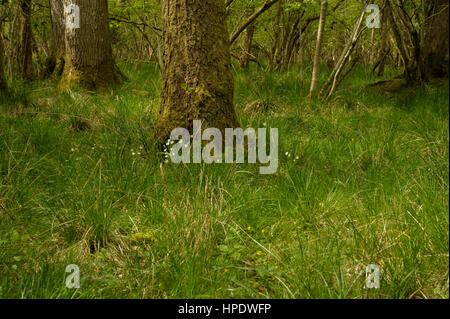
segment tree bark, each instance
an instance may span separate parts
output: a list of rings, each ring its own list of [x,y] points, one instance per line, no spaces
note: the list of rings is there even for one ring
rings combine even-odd
[[[300,75],[299,73],[300,81],[300,94],[303,95],[304,85],[304,48],[303,33],[301,30],[301,28],[299,28],[299,38],[298,40],[299,44],[298,55],[298,59],[300,70]]]
[[[60,76],[63,71],[65,63],[65,28],[64,7],[63,0],[49,0],[50,12],[51,16],[52,28],[52,35],[50,52],[49,56],[46,61],[46,67],[45,76],[47,77],[53,75]]]
[[[162,87],[160,112],[156,127],[158,139],[164,139],[168,137],[173,129],[180,127],[188,129],[192,132],[193,120],[200,120],[204,123],[204,127],[214,127],[222,130],[239,126],[233,103],[234,82],[231,69],[230,44],[226,23],[226,12],[224,0],[162,0],[163,28],[163,44],[164,54],[162,70]]]
[[[377,76],[381,77],[384,73],[386,62],[388,56],[390,51],[389,44],[389,24],[388,15],[385,11],[389,8],[386,5],[386,1],[384,1],[384,5],[381,14],[382,14],[381,25],[381,40],[379,52],[377,59],[372,68],[372,73],[375,73],[376,69],[378,68]]]
[[[20,4],[21,20],[20,40],[19,63],[19,71],[20,73],[26,81],[31,81],[33,78],[32,50],[32,37],[31,14],[31,0],[21,0]]]
[[[427,1],[429,15],[426,16],[424,23],[423,37],[421,45],[422,49],[420,65],[425,79],[444,77],[449,77],[449,0],[431,0],[433,1]]]
[[[277,10],[273,25],[274,34],[274,38],[269,62],[269,70],[273,70],[277,64],[277,58],[278,56],[280,39],[281,29],[280,25],[281,17],[283,10],[282,4],[282,0],[278,2]]]
[[[64,0],[66,5],[73,4],[78,5],[80,12],[80,28],[71,28],[66,26],[65,33],[66,62],[61,83],[62,87],[71,86],[75,84],[79,84],[90,89],[100,89],[108,87],[121,82],[123,80],[123,76],[116,66],[113,57],[109,30],[108,7],[107,0]]]
[[[403,7],[402,8],[403,3],[398,4],[392,0],[387,0],[387,12],[389,16],[389,19],[394,36],[398,46],[399,51],[403,60],[405,68],[404,72],[404,76],[407,82],[410,83],[420,82],[423,77],[419,64],[420,54],[420,45],[419,32],[414,27],[411,21],[406,17],[406,13]]]
[[[283,46],[282,45],[283,51],[280,69],[284,70],[288,70],[294,51],[294,47],[296,43],[299,30],[298,26],[301,20],[301,18],[304,13],[304,11],[299,10],[292,15],[295,17],[294,23],[291,23],[289,32],[285,32],[285,40]]]
[[[357,21],[352,32],[352,34],[345,47],[332,72],[322,87],[319,95],[328,99],[330,98],[337,88],[340,82],[342,82],[343,78],[341,75],[361,35],[365,28],[362,25],[365,13],[365,9],[368,1],[366,0],[363,6],[360,16]]]
[[[387,0],[389,18],[395,39],[405,67],[403,76],[408,84],[413,84],[428,80],[434,77],[448,77],[449,55],[449,44],[448,40],[449,32],[449,17],[448,0],[431,0],[423,1],[423,23],[420,29],[417,29],[416,25],[408,15],[403,3],[392,0]]]
[[[0,93],[4,92],[7,90],[7,86],[3,63],[4,61],[4,54],[3,39],[3,35],[2,18],[3,20],[2,11],[0,7]]]
[[[251,54],[251,50],[253,42],[253,37],[255,29],[255,22],[254,22],[249,25],[245,31],[245,34],[244,41],[239,62],[241,68],[246,69],[250,66],[249,65]],[[248,9],[247,8],[249,15],[252,13],[254,9],[252,5],[250,5]]]
[[[327,6],[328,4],[326,0],[321,0],[321,7],[319,23],[315,52],[314,57],[312,77],[310,90],[309,95],[310,99],[314,95],[318,85],[318,81],[320,62],[320,55],[323,33],[325,25],[326,15]]]

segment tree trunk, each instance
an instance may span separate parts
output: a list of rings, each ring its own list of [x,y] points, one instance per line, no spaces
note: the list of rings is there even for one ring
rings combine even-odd
[[[213,127],[222,130],[239,126],[233,103],[234,84],[231,67],[230,44],[226,23],[226,12],[224,0],[192,0],[188,2],[184,0],[162,0],[163,28],[163,51],[161,106],[157,125],[157,135],[160,140],[168,137],[173,129],[180,127],[188,129],[192,132],[193,120],[200,120],[204,123],[204,127]]]
[[[367,5],[368,0],[363,3],[363,7],[360,16],[355,25],[350,38],[347,43],[338,60],[334,68],[326,81],[322,87],[319,95],[328,99],[330,98],[337,88],[339,84],[343,80],[342,73],[365,27],[362,26],[363,21],[365,14],[365,9]]]
[[[448,0],[428,0],[423,2],[423,24],[421,29],[417,30],[416,25],[412,22],[412,18],[408,16],[404,7],[404,3],[399,3],[392,0],[387,0],[389,18],[395,39],[405,67],[404,74],[404,78],[408,84],[412,84],[428,80],[434,77],[448,77],[449,55],[449,17]]]
[[[32,37],[31,14],[31,0],[21,0],[20,4],[19,2],[22,21],[21,22],[20,41],[19,64],[19,71],[20,73],[26,81],[31,81],[33,78],[32,51]]]
[[[299,27],[299,41],[298,39],[299,45],[298,59],[300,70],[300,94],[303,95],[304,85],[304,48],[303,33]]]
[[[427,2],[429,14],[425,18],[422,42],[421,45],[422,49],[420,66],[425,79],[444,77],[449,77],[449,0],[433,0]]]
[[[45,74],[47,77],[53,75],[60,76],[63,71],[65,63],[65,29],[64,6],[62,0],[49,0],[50,9],[52,26],[52,35],[50,52],[49,56],[46,61],[46,69]]]
[[[66,6],[73,4],[79,6],[80,20],[79,28],[71,28],[66,26],[65,34],[66,62],[60,86],[65,87],[78,84],[90,89],[101,89],[122,82],[123,76],[116,66],[113,58],[109,30],[108,5],[107,0],[64,0]]]
[[[386,12],[387,9],[386,4],[386,0],[384,3],[384,7],[381,13],[382,14],[381,29],[381,40],[379,52],[377,59],[372,68],[372,73],[375,73],[376,69],[378,68],[377,76],[381,77],[384,73],[387,58],[391,49],[388,47],[389,41],[389,26],[388,15]]]
[[[294,51],[295,44],[298,37],[299,28],[298,27],[301,20],[302,13],[299,9],[299,12],[297,12],[297,16],[294,23],[293,23],[289,33],[287,33],[287,36],[285,44],[283,57],[282,60],[282,67],[281,65],[282,70],[286,70],[289,68],[290,64]]]
[[[420,82],[423,77],[422,71],[419,64],[421,47],[420,49],[420,43],[419,32],[415,29],[411,19],[409,19],[402,5],[397,3],[392,0],[388,0],[386,4],[387,12],[389,16],[389,21],[391,22],[391,26],[397,45],[405,66],[404,75],[407,82],[410,83]]]
[[[255,22],[254,22],[249,25],[245,31],[245,34],[244,41],[240,58],[239,63],[241,68],[246,69],[249,67],[250,58],[251,54],[251,50],[253,42],[253,37],[255,29]],[[249,15],[253,12],[254,8],[250,5],[248,9],[247,8]]]
[[[325,25],[327,5],[328,4],[326,0],[321,0],[321,7],[319,25],[318,29],[316,45],[314,57],[312,77],[310,90],[309,95],[310,99],[312,97],[317,89],[320,63],[320,55],[323,33]]]
[[[270,59],[269,64],[269,70],[273,70],[277,64],[277,59],[279,50],[279,46],[281,30],[280,24],[282,12],[283,10],[282,1],[279,1],[278,4],[277,11],[273,25],[274,35],[273,45],[271,51]]]
[[[2,21],[3,17],[2,16],[2,11],[0,7],[0,93],[5,92],[7,89],[7,85],[5,75],[3,61],[4,63],[4,56],[3,37],[3,32]]]

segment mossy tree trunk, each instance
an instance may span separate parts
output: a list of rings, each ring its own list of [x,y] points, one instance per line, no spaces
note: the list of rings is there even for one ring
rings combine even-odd
[[[59,76],[62,74],[64,68],[65,62],[65,28],[64,7],[63,0],[49,0],[51,17],[52,25],[52,37],[51,41],[50,54],[46,61],[46,76],[56,75]]]
[[[19,4],[20,8],[21,17],[20,46],[18,58],[19,71],[23,78],[27,81],[31,81],[33,78],[32,50],[32,41],[33,41],[31,20],[32,6],[31,0],[21,0]]]
[[[79,84],[90,89],[99,89],[108,87],[121,82],[123,76],[116,66],[113,57],[109,30],[108,7],[107,0],[64,0],[66,5],[73,4],[79,6],[80,18],[80,28],[71,28],[66,25],[65,32],[65,65],[61,82],[61,87],[66,87],[75,84]]]
[[[229,44],[229,36],[226,25],[226,12],[224,0],[163,0],[162,4],[164,33],[163,38],[164,53],[162,71],[162,85],[160,113],[157,123],[157,133],[159,139],[167,138],[172,130],[179,127],[188,129],[192,132],[193,120],[202,120],[204,127],[214,127],[222,130],[239,126],[233,103],[234,82],[232,74]]]

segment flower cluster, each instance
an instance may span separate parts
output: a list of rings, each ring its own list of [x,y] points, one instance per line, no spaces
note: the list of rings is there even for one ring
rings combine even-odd
[[[169,156],[175,156],[175,154],[172,150],[172,148],[176,143],[177,142],[170,139],[169,138],[163,146],[163,150],[162,154],[164,157],[164,163],[167,164],[169,163]],[[186,148],[190,147],[190,143],[189,142],[183,145]],[[191,134],[191,138],[193,137]]]
[[[175,141],[168,139],[164,145],[163,146],[163,150],[162,154],[164,157],[164,161],[167,165],[169,162],[169,156],[174,153],[172,153],[172,148],[175,143]]]
[[[293,158],[293,161],[296,162],[299,160],[299,156],[295,156],[295,158],[291,153],[287,152],[284,154],[289,158]]]
[[[143,148],[143,146],[140,146],[139,149],[139,151],[132,149],[130,151],[132,155],[133,156],[137,155],[141,155],[141,151]]]

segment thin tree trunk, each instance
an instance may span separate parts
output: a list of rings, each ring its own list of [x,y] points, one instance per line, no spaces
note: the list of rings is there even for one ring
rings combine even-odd
[[[278,2],[277,11],[274,22],[273,26],[274,32],[274,38],[269,64],[269,69],[273,70],[275,66],[277,63],[277,58],[279,49],[280,35],[281,31],[280,24],[282,11],[283,9],[282,4],[282,0]]]
[[[109,30],[108,7],[107,0],[64,0],[66,5],[73,4],[77,5],[80,10],[80,27],[72,29],[66,26],[65,35],[66,59],[66,63],[61,81],[61,86],[64,87],[79,84],[90,89],[100,89],[108,87],[121,82],[123,79],[123,75],[116,66],[113,58]]]
[[[49,56],[46,61],[46,67],[45,76],[49,76],[53,75],[60,76],[63,71],[65,63],[65,27],[64,6],[62,0],[49,0],[50,11],[51,15],[52,29],[52,35],[50,52]]]
[[[282,69],[285,70],[289,68],[293,53],[294,53],[294,49],[298,35],[299,29],[298,27],[301,20],[301,15],[303,15],[299,12],[298,11],[298,16],[295,21],[292,25],[290,32],[286,35],[288,35],[287,40],[285,44],[283,57],[282,62]]]
[[[13,71],[15,62],[18,58],[20,49],[20,37],[15,36],[18,29],[20,30],[21,11],[20,7],[20,3],[16,2],[11,4],[10,8],[10,12],[14,12],[13,19],[9,22],[8,31],[9,45],[8,50],[5,54],[7,58],[7,75],[9,78],[13,78]],[[17,64],[20,65],[19,61],[17,61]]]
[[[335,87],[337,88],[345,78],[351,71],[359,60],[360,60],[360,56],[356,56],[352,59],[350,59],[351,61],[350,65],[346,68],[346,70],[341,73],[337,79]],[[331,95],[334,91],[333,90],[330,94],[331,97]]]
[[[226,23],[226,12],[224,0],[193,0],[188,2],[184,0],[162,0],[163,30],[163,54],[161,102],[160,112],[156,127],[159,142],[168,137],[173,129],[180,127],[188,129],[192,132],[193,120],[201,120],[206,127],[214,127],[222,130],[239,126],[233,103],[234,83],[232,73],[230,50],[230,43]]]
[[[314,95],[318,85],[319,70],[320,64],[320,56],[323,32],[325,25],[327,5],[328,5],[327,0],[321,0],[321,7],[319,25],[317,34],[317,38],[315,52],[314,57],[312,77],[310,90],[309,95],[310,99]]]
[[[19,71],[20,73],[26,81],[31,81],[33,78],[32,50],[32,36],[31,15],[32,5],[31,0],[21,0],[20,5],[20,10],[22,19],[20,36],[21,38],[19,58]]]
[[[300,94],[303,95],[304,85],[304,74],[305,70],[304,69],[304,49],[303,45],[304,45],[303,37],[303,33],[300,28],[299,33],[299,52],[298,57],[300,68]]]
[[[373,64],[374,63],[375,55],[375,29],[374,27],[371,31],[370,49],[369,50],[369,64]]]
[[[3,11],[1,7],[0,8],[0,93],[3,92],[7,91],[7,84],[5,75],[4,70],[4,64],[3,66],[4,60],[4,55],[3,36],[3,28],[2,23],[3,17],[2,15]]]
[[[352,52],[358,41],[363,30],[362,24],[365,14],[366,2],[363,6],[362,11],[359,18],[356,23],[351,36],[346,45],[341,55],[332,72],[323,86],[319,94],[319,95],[328,99],[334,92],[337,88],[338,84],[343,80],[340,80],[340,75],[344,68],[347,62],[350,57]],[[331,84],[331,90],[329,88]]]
[[[239,62],[241,68],[246,69],[249,67],[250,58],[251,54],[251,50],[253,42],[253,37],[255,29],[255,22],[254,22],[249,25],[245,31],[245,36],[241,54]],[[248,9],[249,15],[253,12],[254,9],[252,5],[249,5]]]
[[[381,77],[384,73],[386,61],[390,50],[388,46],[389,42],[389,30],[388,26],[389,22],[388,19],[388,15],[386,12],[387,9],[385,0],[383,9],[381,13],[382,14],[381,27],[381,42],[378,56],[372,68],[372,73],[374,73],[378,67],[377,76]]]

